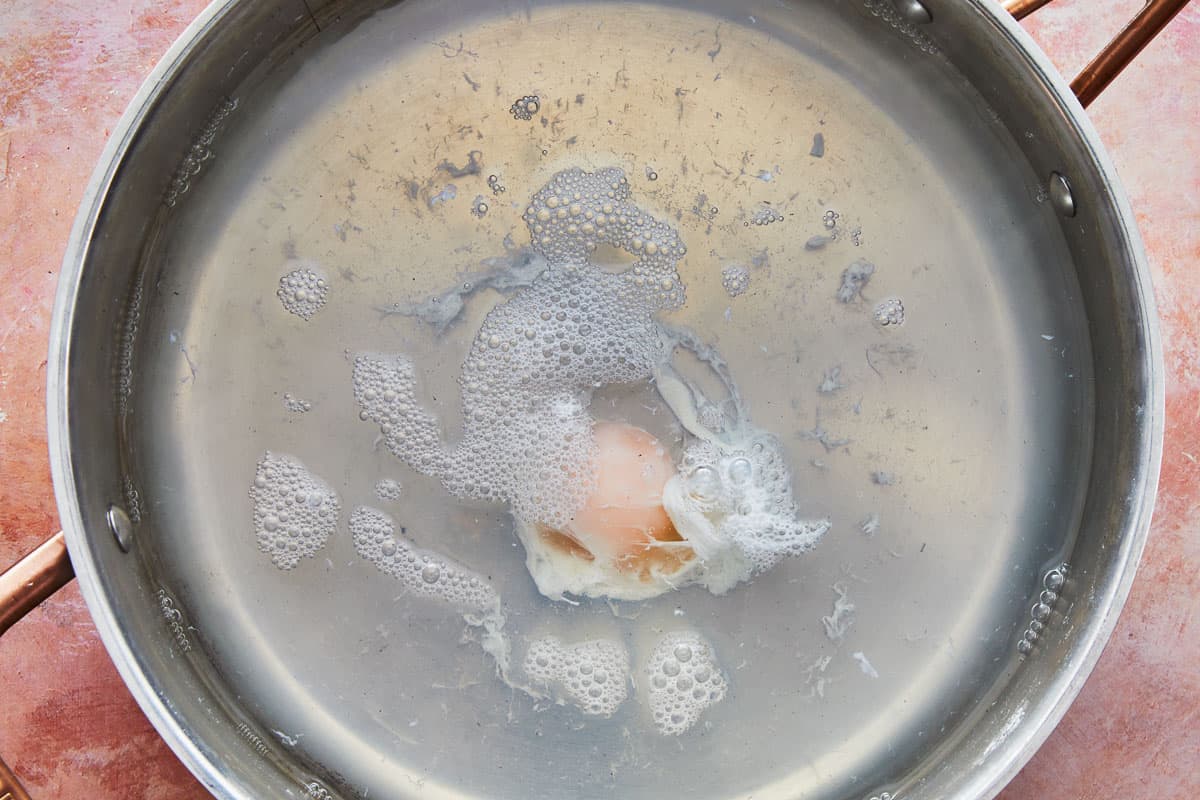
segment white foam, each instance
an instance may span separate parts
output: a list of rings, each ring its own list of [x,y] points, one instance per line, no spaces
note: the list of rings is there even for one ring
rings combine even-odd
[[[355,548],[360,556],[396,579],[412,594],[438,599],[466,612],[489,614],[499,610],[499,596],[486,580],[472,571],[437,553],[419,549],[399,534],[395,521],[386,513],[370,507],[359,506],[351,513],[349,527]]]
[[[730,297],[737,297],[743,293],[748,289],[750,282],[750,276],[748,271],[744,267],[730,266],[722,270],[722,285]]]
[[[351,513],[349,527],[356,551],[360,556],[400,582],[410,593],[446,603],[462,613],[467,624],[480,631],[479,646],[495,661],[498,678],[514,688],[525,691],[535,698],[541,696],[512,682],[508,677],[511,666],[511,643],[504,632],[505,620],[499,595],[483,577],[443,555],[418,548],[400,535],[395,520],[383,511],[361,505]]]
[[[329,292],[328,278],[314,265],[299,262],[301,265],[296,267],[281,277],[277,294],[284,308],[290,313],[308,320],[326,304]]]
[[[619,169],[606,169],[590,174],[575,168],[558,174],[534,196],[524,214],[534,249],[549,265],[528,287],[488,312],[460,374],[464,435],[455,446],[443,442],[437,420],[416,402],[414,367],[403,355],[362,354],[355,359],[354,390],[364,418],[379,423],[387,448],[417,469],[440,478],[449,491],[459,497],[507,502],[519,518],[562,528],[592,492],[594,446],[585,399],[596,386],[648,380],[670,351],[652,314],[684,303],[683,287],[674,266],[686,251],[675,230],[630,203],[628,183]],[[624,249],[636,258],[631,267],[616,275],[588,263],[588,257],[601,243]]]
[[[586,714],[607,717],[612,715],[627,697],[630,674],[629,658],[625,648],[618,642],[606,640],[593,640],[565,646],[557,637],[549,636],[533,640],[526,654],[523,667],[531,682],[551,692],[557,702],[574,705]]]
[[[250,492],[257,543],[260,550],[270,556],[274,564],[282,569],[293,569],[302,558],[311,556],[324,545],[336,527],[340,511],[340,498],[330,486],[313,474],[296,457],[267,451],[258,463]]]
[[[830,527],[829,520],[801,520],[793,496],[790,474],[778,439],[760,430],[743,428],[726,434],[692,441],[685,449],[680,472],[669,481],[664,492],[664,504],[674,523],[706,564],[710,576],[700,578],[713,592],[722,593],[741,580],[770,569],[784,557],[799,555],[811,549]],[[745,565],[740,571],[729,564],[730,558]],[[712,573],[720,565],[722,581]]]
[[[380,480],[376,483],[375,490],[377,496],[380,500],[387,501],[395,501],[399,499],[402,492],[402,487],[398,480],[385,478]]]
[[[655,646],[648,659],[645,668],[647,699],[655,726],[660,733],[670,736],[677,736],[688,730],[697,722],[704,711],[724,698],[727,688],[727,682],[717,663],[711,646],[700,634],[690,631],[678,631],[665,634]]]
[[[896,326],[905,323],[905,311],[903,303],[899,298],[890,298],[881,302],[875,307],[874,316],[877,323],[884,327]]]
[[[464,434],[458,442],[444,442],[438,420],[417,402],[414,365],[403,355],[364,353],[355,357],[353,383],[361,418],[378,423],[384,444],[393,454],[421,472],[438,477],[449,492],[457,497],[508,503],[521,529],[565,530],[596,487],[594,421],[587,407],[594,388],[653,380],[665,402],[696,441],[688,441],[678,476],[669,481],[664,504],[677,528],[702,558],[697,568],[652,588],[654,595],[670,589],[677,577],[721,593],[788,556],[806,552],[829,527],[828,520],[799,520],[779,441],[750,424],[728,369],[715,350],[690,333],[665,327],[654,316],[684,304],[684,288],[676,268],[686,249],[674,228],[644,212],[633,202],[622,170],[610,168],[588,173],[573,168],[559,173],[534,195],[523,213],[534,252],[545,265],[525,287],[487,313],[459,374]],[[673,372],[670,357],[680,347],[690,350],[728,387],[735,418],[727,425],[722,409]],[[601,245],[623,249],[635,259],[622,273],[607,272],[589,260]],[[736,276],[734,290],[744,290],[748,273]],[[696,483],[711,472],[707,490]],[[461,307],[461,293],[455,293],[455,316]],[[587,585],[610,585],[601,579]]]

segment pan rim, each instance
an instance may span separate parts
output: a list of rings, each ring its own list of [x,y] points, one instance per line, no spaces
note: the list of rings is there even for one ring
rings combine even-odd
[[[48,448],[58,511],[82,594],[110,658],[143,712],[179,759],[218,798],[250,800],[253,788],[241,777],[226,771],[172,710],[153,672],[140,663],[96,567],[95,536],[87,531],[75,478],[70,433],[69,358],[80,284],[94,234],[118,173],[160,93],[205,38],[242,0],[215,0],[184,30],[145,79],[112,132],[82,198],[63,259],[50,326],[47,387]],[[1095,667],[1127,599],[1148,535],[1157,492],[1165,418],[1165,392],[1162,345],[1150,270],[1130,202],[1097,131],[1061,75],[1027,32],[994,0],[969,0],[970,10],[982,18],[1002,45],[1014,50],[1047,92],[1042,101],[1059,112],[1083,145],[1085,156],[1108,187],[1106,201],[1115,212],[1112,223],[1124,249],[1122,257],[1132,268],[1129,278],[1145,349],[1139,355],[1148,378],[1144,423],[1134,446],[1141,482],[1133,487],[1136,497],[1113,564],[1120,576],[1093,599],[1093,613],[1075,633],[1075,655],[1066,670],[1057,674],[1038,706],[1028,709],[1024,720],[954,792],[955,798],[992,798],[1023,768],[1064,716]]]
[[[1107,592],[1090,599],[1093,610],[1087,626],[1076,631],[1072,668],[1058,675],[1042,697],[1054,699],[1027,710],[1024,721],[1013,732],[1026,731],[1026,736],[1010,735],[956,792],[955,798],[994,798],[1032,758],[1066,714],[1099,661],[1126,603],[1148,537],[1157,496],[1165,421],[1165,385],[1162,346],[1157,303],[1150,274],[1150,267],[1130,200],[1098,132],[1067,81],[1032,37],[996,0],[968,0],[1005,42],[1022,55],[1043,85],[1052,93],[1048,100],[1065,113],[1066,121],[1083,143],[1087,157],[1108,188],[1107,197],[1117,215],[1113,221],[1125,249],[1124,256],[1134,269],[1129,277],[1139,313],[1140,331],[1145,347],[1140,356],[1149,379],[1140,440],[1130,444],[1138,449],[1141,484],[1130,487],[1138,502],[1129,510],[1126,534],[1120,538],[1120,552],[1113,562],[1119,569],[1120,580],[1107,584]]]
[[[48,447],[57,508],[80,591],[107,652],[128,690],[162,739],[187,768],[214,796],[231,800],[253,800],[245,785],[222,770],[170,709],[152,673],[140,663],[107,594],[95,565],[93,542],[85,524],[73,468],[74,460],[69,432],[70,403],[68,363],[77,298],[91,240],[120,165],[125,161],[135,138],[160,92],[205,37],[241,0],[215,0],[189,24],[150,71],[112,131],[83,196],[65,251],[51,319],[47,375],[47,407]]]

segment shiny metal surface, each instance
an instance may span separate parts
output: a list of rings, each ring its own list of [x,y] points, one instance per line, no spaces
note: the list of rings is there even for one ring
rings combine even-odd
[[[1055,172],[1050,175],[1048,192],[1050,201],[1056,210],[1063,216],[1068,218],[1076,216],[1076,207],[1074,197],[1068,179],[1060,173]]]
[[[133,523],[126,512],[118,506],[114,505],[109,508],[106,518],[111,532],[121,550],[127,552],[131,548],[134,530]]]
[[[899,12],[904,19],[913,24],[926,24],[932,21],[932,16],[928,8],[918,0],[899,0],[896,5]]]
[[[121,672],[169,743],[218,796],[661,796],[666,787],[701,797],[990,797],[1032,752],[1077,692],[1116,616],[1144,537],[1157,469],[1162,397],[1150,296],[1135,229],[1096,137],[1062,82],[998,8],[962,3],[942,10],[916,35],[879,6],[539,6],[503,13],[475,5],[408,3],[368,16],[369,9],[231,4],[210,9],[172,51],[129,112],[88,195],[64,269],[50,369],[52,450],[59,504],[85,595]],[[801,498],[836,521],[819,551],[723,599],[686,593],[640,610],[643,625],[671,625],[677,607],[711,635],[731,674],[753,674],[714,718],[711,732],[682,746],[612,727],[581,732],[567,713],[515,706],[474,651],[449,647],[462,629],[452,617],[394,605],[392,588],[356,563],[344,536],[293,573],[278,573],[254,550],[246,492],[256,458],[268,447],[295,452],[342,492],[346,505],[369,501],[375,478],[400,471],[353,415],[344,350],[400,348],[423,354],[432,394],[450,414],[458,353],[490,301],[470,299],[466,319],[441,342],[419,325],[372,312],[388,302],[423,299],[503,249],[521,204],[556,168],[621,164],[641,200],[676,218],[688,246],[689,304],[678,321],[717,336],[761,423],[787,439]],[[623,624],[605,607],[551,611],[522,583],[502,510],[470,507],[448,521],[437,485],[407,473],[405,516],[421,534],[468,563],[493,566],[519,619],[591,629]],[[841,269],[859,255],[879,264],[871,298],[902,297],[909,319],[897,331],[874,330],[831,300]],[[331,305],[308,326],[284,316],[272,292],[289,256],[319,261],[338,282]],[[849,581],[859,611],[852,641],[828,642],[820,622],[835,599],[830,586]],[[719,290],[720,265],[767,252],[749,295],[732,302]],[[565,101],[543,124],[516,126],[507,104],[530,91]],[[1062,227],[1037,176],[1071,174],[1078,216]],[[130,556],[122,556],[104,517],[120,501],[138,528]],[[460,178],[457,200],[438,209],[430,200],[477,148],[486,169]],[[488,173],[502,177],[507,193],[481,221],[468,212]],[[848,235],[814,255],[802,246],[835,208]],[[788,209],[785,222],[760,229],[741,222],[765,198]],[[805,699],[803,670],[830,656],[825,695]],[[816,392],[824,372],[841,365],[849,387],[834,398]],[[293,416],[279,401],[284,391],[312,401],[312,411]],[[854,440],[829,452],[813,435],[822,430]],[[871,538],[859,526],[873,512],[890,525]],[[869,655],[881,678],[859,671],[850,651]],[[1069,578],[1051,590],[1049,572],[1070,560]],[[809,154],[813,132],[827,143],[820,160]],[[93,341],[113,342],[107,359],[95,359]]]

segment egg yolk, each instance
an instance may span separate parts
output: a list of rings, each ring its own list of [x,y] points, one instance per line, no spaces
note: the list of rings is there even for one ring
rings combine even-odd
[[[645,430],[623,423],[600,422],[596,424],[593,431],[596,450],[594,490],[565,530],[555,530],[541,525],[539,532],[545,542],[562,551],[589,561],[600,560],[612,563],[616,569],[649,578],[652,570],[662,573],[673,572],[693,558],[694,554],[677,531],[662,504],[663,488],[675,473],[675,466],[661,443]]]

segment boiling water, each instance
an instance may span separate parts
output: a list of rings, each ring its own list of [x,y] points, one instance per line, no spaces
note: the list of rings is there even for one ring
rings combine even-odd
[[[171,408],[146,411],[149,386],[133,392],[127,412],[147,419],[133,448],[144,512],[171,532],[157,546],[164,577],[249,720],[346,796],[597,797],[866,797],[902,785],[905,770],[948,739],[1011,668],[1043,567],[1069,544],[1088,462],[1087,352],[1082,320],[1062,313],[1074,295],[1065,249],[1047,250],[1055,225],[1013,143],[939,59],[865,13],[856,27],[822,7],[534,4],[509,13],[413,1],[330,29],[247,88],[211,146],[216,156],[176,206],[147,280],[135,368],[178,376]],[[600,420],[629,422],[654,434],[678,464],[695,437],[661,388],[672,379],[777,445],[788,518],[822,524],[718,595],[701,583],[638,602],[573,596],[554,601],[538,593],[511,513],[560,523],[587,492],[586,451],[559,447]],[[572,251],[574,239],[535,242],[554,176],[587,174],[620,184],[656,236]],[[599,320],[517,383],[517,366],[490,359],[554,320],[502,318],[500,307],[540,311],[550,263],[589,264],[580,306]],[[587,353],[628,343],[642,355],[674,341],[665,384],[661,352],[603,372],[573,372]],[[604,287],[646,266],[646,240],[661,248],[639,303],[605,306]],[[553,392],[519,403],[522,387],[559,389],[575,380],[594,383],[560,419],[545,415]],[[280,537],[302,518],[300,541]],[[196,442],[186,453],[162,443]]]

